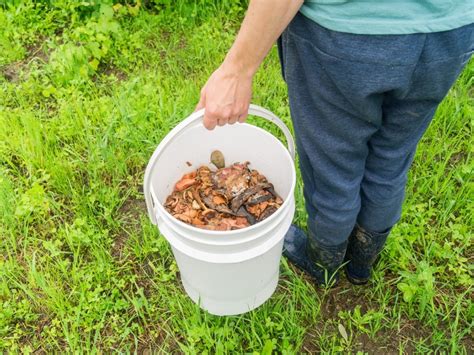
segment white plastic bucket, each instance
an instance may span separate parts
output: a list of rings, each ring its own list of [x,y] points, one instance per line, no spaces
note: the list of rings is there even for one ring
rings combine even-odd
[[[233,315],[248,312],[265,302],[273,293],[277,286],[279,275],[279,264],[282,252],[283,239],[293,219],[295,208],[294,191],[296,180],[294,161],[295,151],[293,138],[285,124],[271,112],[256,105],[250,105],[249,114],[261,117],[274,123],[282,130],[286,137],[288,149],[274,136],[261,128],[248,124],[227,125],[208,132],[202,124],[203,110],[194,113],[177,125],[162,141],[153,154],[146,169],[144,181],[144,193],[150,218],[170,244],[179,268],[183,285],[190,298],[211,314],[220,315]],[[171,192],[175,183],[186,173],[208,163],[211,152],[217,149],[223,153],[227,165],[236,162],[251,161],[250,167],[256,169],[268,178],[284,201],[283,205],[272,215],[263,221],[247,228],[230,231],[212,231],[200,229],[186,224],[171,216],[163,207],[163,203]],[[192,162],[191,168],[187,162]]]

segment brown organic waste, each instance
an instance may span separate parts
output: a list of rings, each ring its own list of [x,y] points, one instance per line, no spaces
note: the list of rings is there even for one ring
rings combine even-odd
[[[195,171],[184,175],[176,184],[173,193],[168,196],[164,205],[167,211],[176,218],[184,222],[203,229],[223,231],[245,228],[267,218],[272,214],[282,205],[283,201],[276,193],[272,184],[256,170],[248,167],[250,162],[235,163],[230,166],[220,168],[215,171],[206,166],[201,166]]]

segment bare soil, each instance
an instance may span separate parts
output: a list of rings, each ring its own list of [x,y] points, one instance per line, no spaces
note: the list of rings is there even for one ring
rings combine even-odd
[[[27,47],[27,54],[25,58],[19,61],[14,62],[0,68],[0,73],[9,81],[13,83],[17,83],[20,78],[20,74],[23,69],[27,67],[30,62],[34,60],[39,60],[45,63],[49,61],[49,53],[44,51],[43,46],[44,39],[42,38],[34,44]]]

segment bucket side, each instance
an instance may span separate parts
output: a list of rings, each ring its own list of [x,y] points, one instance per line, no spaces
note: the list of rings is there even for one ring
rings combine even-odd
[[[236,243],[227,245],[203,243],[196,241],[190,239],[180,233],[181,231],[172,229],[168,223],[162,223],[162,221],[158,221],[158,227],[161,233],[173,247],[189,257],[211,263],[221,264],[241,262],[245,260],[253,258],[264,253],[271,248],[282,239],[288,230],[292,222],[295,210],[295,204],[293,200],[274,223],[268,228],[263,229],[258,233],[253,233],[250,239],[241,243]]]
[[[214,263],[193,259],[175,249],[173,251],[179,267],[183,285],[186,292],[194,302],[198,303],[202,308],[215,315],[233,315],[247,312],[263,304],[273,293],[277,286],[279,275],[279,265],[282,252],[283,239],[281,238],[273,247],[257,257],[237,263],[222,264],[218,266]]]

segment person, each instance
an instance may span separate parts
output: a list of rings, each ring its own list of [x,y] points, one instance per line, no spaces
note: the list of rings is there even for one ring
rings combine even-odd
[[[202,89],[197,109],[205,108],[204,125],[208,128],[245,121],[251,97],[252,79],[260,64],[277,39],[283,77],[287,84],[291,112],[304,187],[305,204],[308,215],[308,234],[293,224],[284,239],[284,254],[291,262],[308,273],[320,284],[327,284],[332,275],[337,281],[337,270],[344,266],[348,280],[355,284],[367,284],[373,263],[383,247],[392,227],[400,218],[408,169],[413,159],[417,144],[430,122],[438,106],[468,61],[473,51],[474,5],[472,1],[414,0],[397,1],[329,0],[251,0],[237,37],[222,63],[212,74]]]

